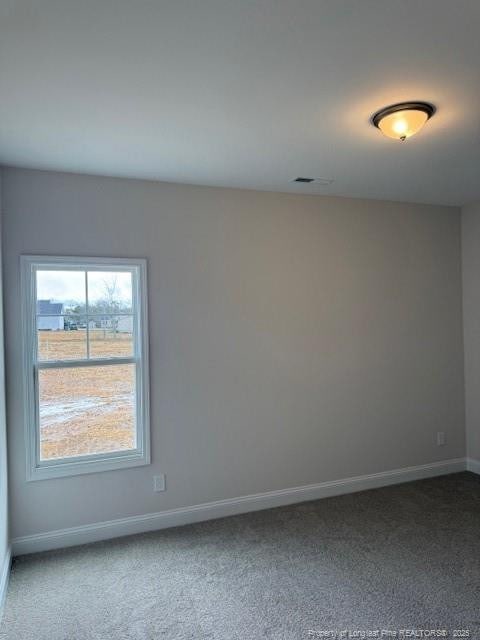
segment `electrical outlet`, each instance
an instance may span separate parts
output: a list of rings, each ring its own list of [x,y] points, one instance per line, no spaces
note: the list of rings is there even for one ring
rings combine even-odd
[[[442,446],[445,445],[445,433],[441,431],[437,432],[437,444],[438,446]]]
[[[162,492],[166,490],[166,487],[165,474],[162,474],[154,476],[154,491],[157,492]]]

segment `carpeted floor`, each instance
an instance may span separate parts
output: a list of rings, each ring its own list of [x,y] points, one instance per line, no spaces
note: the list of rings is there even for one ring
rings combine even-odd
[[[288,640],[327,637],[363,637],[362,632],[434,629],[447,630],[451,639],[454,630],[469,630],[471,638],[480,638],[480,477],[467,473],[453,475],[276,509],[80,547],[19,558],[14,564],[0,636],[7,640],[170,640],[174,639],[255,640],[263,639]]]

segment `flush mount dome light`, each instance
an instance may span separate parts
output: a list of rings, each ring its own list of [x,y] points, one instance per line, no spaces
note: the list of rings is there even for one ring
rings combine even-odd
[[[385,136],[402,141],[418,132],[435,112],[435,107],[429,103],[421,102],[406,102],[392,105],[382,109],[373,115],[371,124],[380,129]]]

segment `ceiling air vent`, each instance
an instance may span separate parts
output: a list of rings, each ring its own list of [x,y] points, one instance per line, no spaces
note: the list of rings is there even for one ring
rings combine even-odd
[[[305,177],[297,177],[290,182],[294,183],[298,183],[309,184],[313,183],[321,185],[328,185],[332,183],[333,179],[321,177],[317,178]]]

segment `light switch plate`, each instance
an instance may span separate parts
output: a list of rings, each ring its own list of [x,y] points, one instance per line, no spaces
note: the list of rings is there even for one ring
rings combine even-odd
[[[161,492],[166,490],[165,474],[160,474],[155,476],[154,477],[154,491],[157,492]]]

